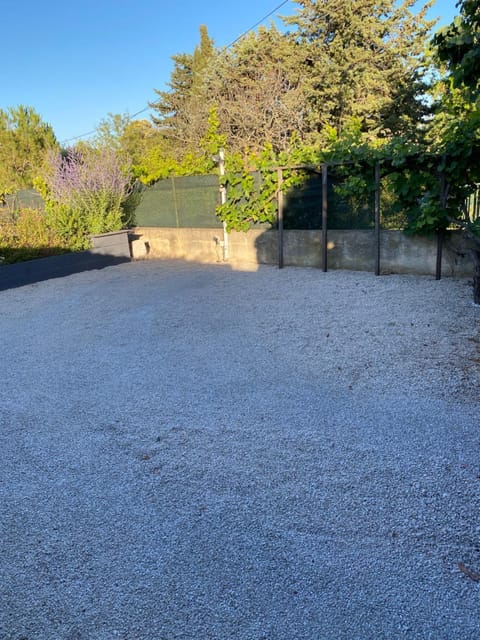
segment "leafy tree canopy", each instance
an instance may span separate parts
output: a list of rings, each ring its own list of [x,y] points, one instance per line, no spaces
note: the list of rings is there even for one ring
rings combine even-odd
[[[477,0],[463,0],[456,5],[460,8],[460,13],[449,26],[445,27],[438,32],[433,41],[439,60],[445,63],[456,88],[467,88],[470,93],[470,98],[474,100],[478,99],[480,88],[480,5]]]
[[[401,135],[418,138],[423,131],[422,124],[427,113],[425,71],[427,65],[424,54],[428,34],[435,22],[426,20],[427,3],[417,14],[412,13],[415,0],[405,0],[399,5],[393,0],[298,0],[298,9],[295,15],[284,20],[289,30],[282,33],[272,24],[242,38],[227,50],[216,50],[205,26],[200,28],[200,42],[192,54],[183,53],[173,56],[174,65],[168,91],[156,91],[159,99],[151,105],[155,112],[153,121],[160,129],[168,145],[163,145],[163,152],[173,152],[177,158],[195,152],[207,130],[210,110],[214,106],[218,116],[220,133],[224,135],[230,152],[259,153],[268,144],[278,153],[290,149],[292,137],[307,144],[319,143],[326,127],[333,127],[340,133],[346,122],[354,116],[371,139]]]
[[[0,194],[8,193],[19,189],[31,187],[35,178],[44,164],[46,152],[50,149],[58,148],[58,144],[51,126],[43,121],[40,116],[31,106],[19,106],[11,107],[6,110],[0,110]]]

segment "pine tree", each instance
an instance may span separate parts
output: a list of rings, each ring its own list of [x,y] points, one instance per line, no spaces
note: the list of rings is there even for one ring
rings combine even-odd
[[[174,65],[168,85],[170,89],[165,91],[155,89],[159,99],[149,105],[157,114],[152,119],[154,123],[165,128],[169,128],[175,120],[175,116],[181,113],[190,95],[193,82],[193,72],[192,68],[193,58],[191,54],[182,53],[173,55],[172,58]]]
[[[193,54],[183,53],[172,56],[174,67],[171,74],[168,91],[154,90],[160,98],[149,106],[156,112],[152,119],[154,123],[160,128],[165,138],[165,143],[172,151],[180,156],[197,147],[204,133],[208,118],[209,105],[203,98],[203,73],[211,58],[214,54],[214,45],[208,34],[207,29],[203,24],[200,28],[200,43],[195,49]]]
[[[422,79],[424,68],[423,52],[427,35],[434,22],[424,19],[428,4],[415,16],[410,12],[416,0],[405,0],[399,7],[394,0],[296,0],[299,9],[296,15],[284,19],[287,24],[297,27],[294,34],[303,52],[310,71],[303,87],[309,108],[310,125],[313,131],[320,131],[325,124],[335,127],[339,133],[348,119],[354,116],[361,119],[364,130],[376,135],[389,135],[412,133],[425,111],[422,95],[425,89]]]
[[[204,25],[200,25],[200,44],[195,47],[192,59],[191,66],[192,76],[191,89],[193,93],[197,93],[201,91],[203,84],[203,74],[215,53],[214,41],[209,37],[207,27]]]

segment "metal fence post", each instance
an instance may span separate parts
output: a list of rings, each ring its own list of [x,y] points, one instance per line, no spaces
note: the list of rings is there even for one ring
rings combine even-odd
[[[328,219],[328,165],[323,163],[322,168],[322,253],[323,251],[322,262],[323,271],[327,273],[328,263],[327,257],[328,243],[327,231]]]
[[[436,280],[441,280],[442,264],[442,259],[444,236],[444,230],[440,228],[437,232],[437,244],[436,267],[436,272],[435,276]],[[443,209],[446,209],[447,205],[448,189],[446,179],[445,171],[441,169],[439,178],[440,182],[440,204]],[[446,157],[445,154],[442,158],[442,162],[446,162]]]
[[[278,238],[278,265],[279,269],[282,269],[284,265],[284,195],[282,190],[283,180],[283,171],[281,168],[277,168],[277,179],[278,183],[277,194],[277,216]]]
[[[176,224],[177,228],[181,227],[180,226],[179,219],[178,206],[176,189],[175,182],[175,178],[173,175],[171,178],[172,192],[174,204],[174,208]]]
[[[380,275],[380,164],[376,162],[375,167],[375,212],[374,210],[375,218],[375,275],[378,276]]]

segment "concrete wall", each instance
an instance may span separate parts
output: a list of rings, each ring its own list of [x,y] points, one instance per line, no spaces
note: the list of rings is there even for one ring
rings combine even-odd
[[[137,227],[131,236],[132,257],[136,259],[152,258],[161,259],[182,259],[191,261],[212,263],[223,261],[223,231],[216,229],[190,229]],[[407,236],[399,231],[381,231],[381,272],[386,273],[400,273],[426,275],[435,275],[437,242],[435,237]],[[375,253],[374,232],[361,230],[335,231],[328,231],[328,268],[367,271],[374,271],[374,257]],[[229,234],[229,263],[233,266],[265,264],[278,264],[277,232],[273,230],[251,230],[247,232],[233,232]],[[322,263],[321,231],[305,231],[289,230],[284,232],[284,264],[292,266],[321,267]],[[448,232],[443,249],[442,275],[464,277],[473,275],[473,264],[464,238],[460,232]]]

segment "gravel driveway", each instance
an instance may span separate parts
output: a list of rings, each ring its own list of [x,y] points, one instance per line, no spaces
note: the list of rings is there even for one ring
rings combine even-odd
[[[255,273],[233,271],[225,266],[146,261],[126,264],[1,292],[0,479],[0,640],[287,640],[476,639],[480,636],[480,310],[473,305],[469,281],[406,276],[377,277],[369,273],[264,267]]]

